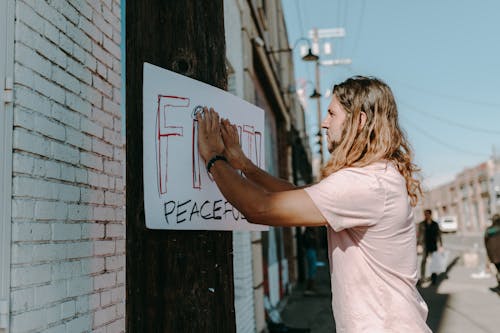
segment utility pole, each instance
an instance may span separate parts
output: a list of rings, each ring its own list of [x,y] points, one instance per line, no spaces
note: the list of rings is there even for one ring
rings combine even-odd
[[[234,293],[232,245],[232,233],[227,231],[194,231],[150,230],[145,228],[144,211],[143,166],[143,112],[142,108],[143,63],[148,62],[204,82],[223,89],[227,87],[223,0],[188,0],[184,1],[170,0],[126,1],[126,157],[126,229],[126,278],[127,284],[126,331],[132,333],[155,332],[235,332]]]
[[[320,168],[324,165],[323,146],[323,136],[321,130],[322,115],[321,108],[321,98],[316,98],[317,104],[317,110],[318,132],[317,134],[319,146],[320,164]],[[315,61],[315,87],[316,91],[321,92],[320,85],[320,64],[319,59]],[[318,29],[314,27],[313,32],[313,45],[318,45]]]

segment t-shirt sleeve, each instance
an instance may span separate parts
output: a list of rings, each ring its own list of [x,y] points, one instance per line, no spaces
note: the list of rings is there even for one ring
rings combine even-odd
[[[332,228],[336,231],[340,231],[344,229],[349,228],[375,225],[382,216],[384,211],[385,195],[385,191],[383,186],[374,174],[370,174],[363,170],[347,169],[343,169],[332,174],[316,184],[306,188],[305,190]]]

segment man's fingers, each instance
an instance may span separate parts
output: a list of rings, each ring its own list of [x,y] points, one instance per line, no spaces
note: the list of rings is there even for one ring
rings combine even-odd
[[[226,134],[229,134],[228,126],[228,122],[227,119],[222,119],[221,124],[222,125],[221,128]]]
[[[234,130],[232,126],[227,120],[224,120],[223,122],[223,126],[221,126],[223,137],[225,142],[230,143],[228,142],[238,143],[238,139],[237,136],[234,135]]]
[[[203,117],[199,114],[197,114],[197,119],[200,123],[200,125],[199,123],[200,131],[202,131],[206,134],[215,130],[218,130],[219,124],[219,116],[217,112],[212,108],[203,107]]]
[[[235,141],[239,143],[239,135],[238,130],[236,126],[237,125],[231,125],[231,131],[233,138],[234,136]]]
[[[221,129],[226,135],[230,133],[229,132],[228,129],[227,124],[223,123],[221,127]]]
[[[203,114],[202,118],[200,115],[201,123],[198,125],[201,125],[201,132],[202,130],[204,134],[207,132],[208,128],[208,124],[210,121],[211,116],[210,116],[208,108],[205,106],[203,109]]]
[[[220,130],[224,141],[226,142],[228,141],[227,139],[229,138],[229,134],[225,125],[223,123],[223,126],[221,126]]]
[[[200,112],[196,114],[196,119],[198,123],[198,128],[199,132],[203,135],[205,132],[205,120]],[[200,135],[199,137],[201,137]]]
[[[218,129],[219,125],[219,116],[216,111],[212,108],[209,109],[210,119],[210,126],[211,130],[215,130]]]
[[[239,134],[237,126],[233,124],[226,118],[221,118],[217,112],[212,108],[204,107],[202,113],[196,114],[196,118],[199,124],[198,124],[200,132],[204,136],[220,133],[220,134],[226,143],[234,143],[239,144]]]

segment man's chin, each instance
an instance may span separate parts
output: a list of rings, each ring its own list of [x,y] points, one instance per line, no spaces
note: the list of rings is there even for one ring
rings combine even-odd
[[[327,146],[327,148],[330,154],[333,154],[335,150],[339,147],[339,144],[337,144],[333,142],[329,142]]]

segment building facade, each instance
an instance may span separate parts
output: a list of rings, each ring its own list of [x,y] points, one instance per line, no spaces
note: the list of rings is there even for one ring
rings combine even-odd
[[[275,176],[287,179],[298,184],[311,182],[311,157],[308,149],[304,115],[304,111],[295,94],[290,92],[295,91],[294,69],[282,8],[280,1],[244,0],[225,0],[224,4],[227,58],[229,71],[229,91],[265,110],[266,142],[266,170]],[[274,308],[297,280],[297,250],[295,238],[295,230],[290,228],[270,228],[270,232],[234,232],[235,311],[238,332],[260,332],[266,329],[264,302]]]
[[[435,218],[452,215],[457,217],[460,233],[481,233],[491,223],[490,219],[493,214],[500,213],[500,160],[497,158],[493,158],[474,167],[466,169],[455,176],[454,180],[425,192],[422,204],[422,209],[431,209]],[[417,212],[417,220],[424,219],[420,208]]]

